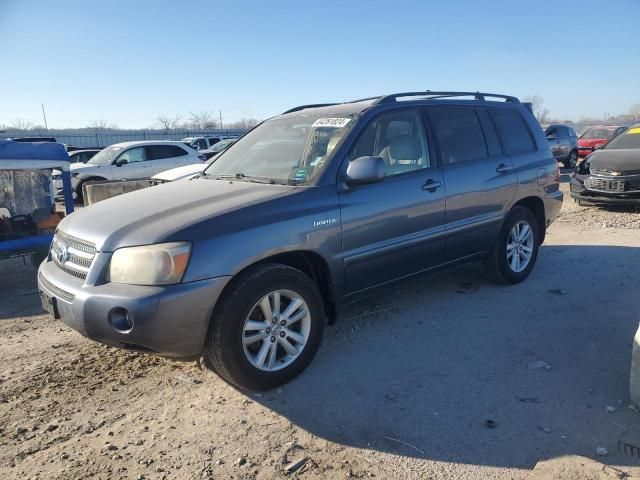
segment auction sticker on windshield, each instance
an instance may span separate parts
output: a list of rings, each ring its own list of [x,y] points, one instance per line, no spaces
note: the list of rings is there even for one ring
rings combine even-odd
[[[640,134],[640,128],[632,128],[628,130],[627,134]]]
[[[327,127],[342,128],[346,126],[350,122],[350,118],[320,118],[313,123],[311,127]]]

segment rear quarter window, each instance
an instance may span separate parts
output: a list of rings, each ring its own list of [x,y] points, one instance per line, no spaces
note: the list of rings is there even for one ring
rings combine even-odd
[[[530,152],[536,149],[532,136],[522,116],[517,110],[510,108],[492,108],[491,114],[502,141],[506,154],[516,154]]]

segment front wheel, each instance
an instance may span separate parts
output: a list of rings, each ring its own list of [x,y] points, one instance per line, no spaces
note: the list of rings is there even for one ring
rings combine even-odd
[[[318,350],[324,329],[325,319],[322,298],[317,286],[308,276],[296,269],[281,264],[267,264],[252,268],[235,279],[223,296],[214,314],[205,347],[204,356],[206,365],[232,385],[253,390],[264,390],[274,388],[289,381],[301,373],[312,360]]]
[[[514,284],[523,281],[529,274],[533,268],[537,258],[540,240],[540,233],[536,219],[530,210],[521,206],[516,206],[509,213],[501,229],[498,239],[486,257],[486,268],[496,281],[507,284]]]

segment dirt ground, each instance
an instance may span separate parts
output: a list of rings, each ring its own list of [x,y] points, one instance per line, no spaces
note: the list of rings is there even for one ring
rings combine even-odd
[[[485,279],[478,264],[419,280],[346,308],[336,326],[328,328],[319,354],[304,375],[278,390],[252,395],[234,390],[211,373],[196,366],[113,349],[92,342],[45,316],[39,306],[34,269],[18,260],[0,262],[0,479],[72,479],[85,478],[189,479],[198,478],[270,479],[275,478],[538,479],[532,469],[539,461],[579,454],[610,466],[606,479],[640,474],[640,458],[625,453],[624,445],[640,446],[640,414],[628,408],[628,378],[632,340],[640,318],[640,212],[580,207],[567,198],[560,218],[551,227],[532,276],[519,286],[496,286]],[[583,472],[554,478],[596,478]],[[607,455],[598,456],[597,448],[607,449]]]

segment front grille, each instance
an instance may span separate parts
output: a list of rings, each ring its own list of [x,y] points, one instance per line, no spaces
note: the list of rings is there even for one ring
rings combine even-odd
[[[39,273],[38,277],[41,284],[47,289],[49,293],[53,294],[56,297],[66,301],[69,303],[72,303],[75,297],[74,294],[68,292],[56,286],[50,282]]]
[[[633,193],[640,192],[640,178],[628,179],[623,179],[615,177],[604,178],[591,176],[585,180],[585,186],[591,190],[614,193]]]
[[[67,273],[81,279],[85,279],[95,256],[96,250],[95,246],[89,242],[71,236],[61,231],[57,231],[53,239],[51,249],[51,256],[54,262],[60,268]]]

